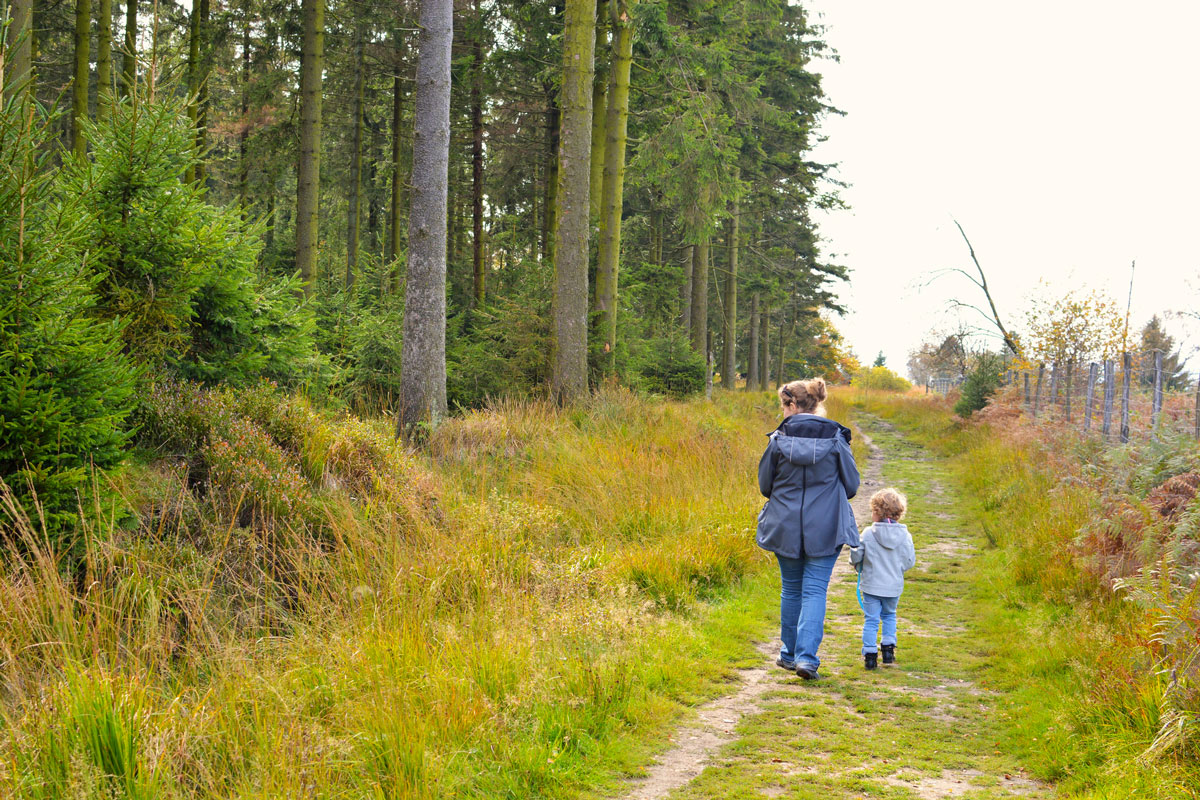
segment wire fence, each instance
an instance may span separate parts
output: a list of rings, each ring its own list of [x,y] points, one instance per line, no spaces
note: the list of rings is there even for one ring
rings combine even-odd
[[[1164,367],[1165,354],[1159,350],[1140,354],[1125,353],[1118,359],[1109,359],[1102,362],[1063,361],[1037,365],[1026,370],[1011,370],[1006,376],[1006,382],[1017,385],[1025,409],[1035,420],[1079,426],[1086,431],[1097,431],[1106,439],[1128,442],[1135,435],[1158,437],[1168,432],[1187,433],[1200,440],[1200,381],[1193,390],[1188,378],[1181,374],[1173,359]]]

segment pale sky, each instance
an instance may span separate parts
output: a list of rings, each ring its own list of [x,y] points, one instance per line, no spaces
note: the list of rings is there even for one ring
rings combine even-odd
[[[1131,327],[1140,327],[1154,312],[1200,310],[1200,86],[1200,3],[1193,0],[1127,2],[1051,0],[987,3],[968,0],[805,0],[814,22],[826,25],[825,40],[839,52],[842,63],[818,62],[830,101],[848,115],[828,119],[816,159],[840,162],[839,177],[853,185],[842,193],[853,209],[818,216],[826,250],[854,272],[838,291],[850,313],[835,322],[864,363],[882,349],[892,367],[903,373],[907,355],[934,326],[953,327],[948,297],[983,304],[983,296],[961,276],[946,276],[923,288],[935,270],[950,267],[973,268],[952,216],[963,225],[986,272],[1005,323],[1019,329],[1024,301],[1045,277],[1059,295],[1076,284],[1105,290],[1125,304],[1132,260],[1137,260]],[[1169,318],[1166,328],[1190,348],[1200,346],[1200,324]]]

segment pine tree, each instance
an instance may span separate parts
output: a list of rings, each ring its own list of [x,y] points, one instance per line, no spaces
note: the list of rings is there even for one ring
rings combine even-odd
[[[78,516],[82,496],[90,493],[92,468],[108,469],[120,464],[128,435],[124,422],[132,406],[134,371],[121,351],[120,321],[98,321],[92,314],[98,270],[88,246],[89,212],[85,196],[62,191],[59,173],[49,165],[48,120],[42,118],[28,94],[23,100],[0,107],[0,475],[30,518],[37,520],[39,506],[49,532],[65,531]]]

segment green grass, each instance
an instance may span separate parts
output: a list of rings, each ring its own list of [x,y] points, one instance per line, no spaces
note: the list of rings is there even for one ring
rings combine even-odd
[[[1057,782],[1061,795],[1083,798],[1194,797],[1200,782],[1200,759],[1193,740],[1153,756],[1146,755],[1159,732],[1166,682],[1156,662],[1164,652],[1152,640],[1157,605],[1171,604],[1162,581],[1137,603],[1132,595],[1112,593],[1105,578],[1094,574],[1087,532],[1104,527],[1107,510],[1138,502],[1126,494],[1127,481],[1113,465],[1126,454],[1101,455],[1093,443],[1047,429],[956,427],[938,410],[937,401],[872,397],[860,397],[861,404],[891,419],[915,440],[926,443],[949,462],[948,481],[961,501],[957,512],[964,525],[978,532],[985,546],[972,583],[990,656],[984,679],[997,690],[1002,723],[995,731],[999,745],[1016,754],[1036,776]]]
[[[898,666],[871,672],[863,670],[859,647],[862,617],[856,601],[852,571],[842,564],[831,587],[821,670],[827,678],[815,685],[779,677],[754,712],[741,719],[735,740],[721,750],[713,765],[686,787],[670,795],[671,800],[776,796],[791,798],[914,798],[946,781],[958,797],[979,798],[1011,797],[1009,788],[1027,789],[1032,797],[1049,796],[1047,791],[1021,779],[1021,763],[1005,739],[995,694],[987,686],[990,649],[978,635],[989,609],[975,589],[974,554],[984,543],[960,513],[947,462],[868,413],[859,413],[856,423],[885,452],[884,483],[900,487],[910,498],[909,524],[915,539],[919,565],[909,573],[900,608]],[[778,607],[777,581],[772,575],[771,590],[764,598],[773,614]]]

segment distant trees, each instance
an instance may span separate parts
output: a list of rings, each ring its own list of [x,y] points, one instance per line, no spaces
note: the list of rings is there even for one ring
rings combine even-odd
[[[1096,360],[1114,357],[1123,350],[1125,323],[1125,315],[1116,300],[1096,290],[1075,289],[1056,297],[1043,292],[1030,303],[1025,316],[1026,335],[1021,342],[1023,354],[1026,358],[1047,363]]]
[[[1176,345],[1174,337],[1167,334],[1161,319],[1156,313],[1141,330],[1138,356],[1141,366],[1139,382],[1145,385],[1154,385],[1154,356],[1156,352],[1162,354],[1163,387],[1168,390],[1179,390],[1187,388],[1190,382],[1185,366],[1181,351]]]

